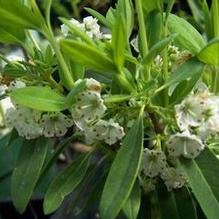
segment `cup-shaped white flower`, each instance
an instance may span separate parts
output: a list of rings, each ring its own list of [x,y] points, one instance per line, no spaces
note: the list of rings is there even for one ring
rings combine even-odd
[[[189,131],[186,131],[182,133],[177,133],[171,136],[170,137],[167,143],[167,146],[169,154],[172,156],[178,157],[182,155],[183,156],[187,158],[191,158],[192,159],[198,156],[200,153],[205,147],[205,146],[199,138],[195,135],[190,134]]]
[[[83,23],[85,27],[85,31],[88,36],[93,39],[102,39],[103,37],[101,32],[100,31],[100,27],[98,23],[97,24],[97,19],[91,16],[90,16],[83,18]]]
[[[115,123],[113,119],[108,120],[110,121],[100,120],[94,125],[93,131],[96,137],[96,139],[105,141],[106,143],[110,145],[115,144],[115,143],[123,138],[125,134],[124,131],[123,127],[120,126],[119,123]]]
[[[24,107],[20,106],[15,106],[17,107],[12,107],[6,110],[6,118],[8,125],[9,125],[15,128],[20,136],[24,137],[27,139],[33,139],[38,137],[42,135],[42,128],[39,123],[39,121],[41,117],[41,112]]]
[[[144,151],[142,162],[141,169],[145,175],[150,177],[154,177],[160,174],[166,168],[167,162],[166,164],[166,159],[165,154],[161,151],[155,150],[151,150],[146,148]]]
[[[65,135],[69,127],[71,127],[73,124],[73,120],[71,119],[67,116],[60,112],[55,112],[57,113],[49,113],[43,114],[41,119],[40,122],[41,125],[43,129],[43,134],[45,137],[49,137],[60,136],[58,137]]]
[[[102,117],[106,110],[106,106],[104,105],[103,100],[101,97],[99,93],[92,91],[85,91],[78,95],[77,101],[75,104],[73,109],[72,110],[72,115],[74,119],[82,119],[86,121],[87,122],[89,122]]]
[[[161,178],[163,179],[166,186],[169,192],[170,191],[173,189],[177,189],[183,187],[187,180],[186,176],[180,171],[172,167],[167,167],[161,174]]]
[[[203,102],[198,96],[192,95],[186,98],[179,104],[175,106],[176,118],[177,124],[179,128],[183,131],[188,129],[190,127],[196,127],[200,125],[203,119],[202,108],[203,110]]]
[[[204,119],[202,123],[198,129],[198,135],[203,139],[207,138],[209,134],[215,134],[219,132],[219,97],[217,96],[210,96],[205,102],[205,107],[203,108],[203,112],[202,112]]]
[[[85,31],[85,28],[83,23],[81,23],[77,20],[73,18],[69,20],[71,23],[83,31]],[[69,30],[68,26],[64,24],[61,25],[61,30],[63,34],[65,37],[68,36]]]
[[[91,39],[96,40],[110,40],[111,38],[111,34],[103,34],[100,30],[100,26],[97,19],[91,16],[89,16],[84,18],[82,23],[75,19],[74,18],[70,19],[70,22],[77,27],[82,31],[86,33]],[[69,29],[67,25],[63,24],[61,27],[62,32],[65,37],[68,36],[69,32]]]

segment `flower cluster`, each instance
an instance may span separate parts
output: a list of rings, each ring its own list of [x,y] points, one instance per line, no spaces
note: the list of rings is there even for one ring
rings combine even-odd
[[[25,107],[17,105],[15,105],[15,106],[8,109],[6,113],[6,119],[9,125],[15,128],[20,136],[24,137],[27,139],[32,139],[37,138],[41,136],[50,137],[59,136],[63,136],[67,131],[67,129],[73,125],[73,121],[68,117],[62,113],[61,112],[53,113],[45,113]]]
[[[206,89],[194,93],[193,93],[187,97],[179,104],[175,106],[176,120],[178,126],[181,132],[175,134],[170,137],[167,143],[167,146],[169,154],[176,157],[182,155],[187,158],[196,158],[205,147],[204,141],[210,136],[219,133],[219,97],[212,94]]]
[[[173,70],[174,64],[176,62],[177,62],[185,51],[181,52],[178,47],[177,47],[173,45],[169,45],[167,48],[168,58],[169,56],[168,67],[169,71]],[[155,59],[154,61],[155,67],[158,71],[162,71],[163,63],[163,57],[162,59],[161,55],[158,55]]]
[[[169,191],[173,189],[181,188],[186,182],[186,178],[184,174],[178,170],[172,167],[169,167],[167,161],[166,157],[163,151],[155,150],[151,150],[147,148],[144,151],[141,168],[141,172],[142,176],[140,182],[145,192],[151,191],[151,190],[155,189],[155,184],[156,182],[155,177],[159,177],[163,180]]]
[[[85,137],[85,139],[88,143],[92,143],[96,141],[103,141],[108,144],[111,145],[122,139],[124,135],[124,131],[122,127],[112,119],[108,120],[104,120],[102,119],[107,109],[101,96],[101,84],[97,81],[91,78],[89,79],[84,79],[86,83],[86,89],[82,92],[77,95],[76,100],[77,100],[70,110],[72,115],[66,115],[61,112],[43,112],[35,110],[15,104],[12,104],[10,108],[6,112],[6,119],[9,125],[17,130],[19,135],[24,137],[27,139],[32,139],[36,138],[40,136],[51,137],[57,137],[64,136],[69,128],[74,124]],[[7,90],[9,92],[13,90],[25,87],[27,85],[21,81],[16,80],[11,82]],[[75,83],[79,83],[79,81]]]
[[[96,40],[111,39],[111,35],[109,34],[103,34],[100,30],[100,26],[97,22],[97,19],[92,17],[93,16],[89,16],[84,18],[82,23],[81,23],[77,20],[73,18],[71,19],[70,20],[71,23],[84,32],[92,39]],[[61,29],[64,36],[67,37],[69,34],[69,28],[64,23],[62,26],[61,24]]]
[[[84,135],[87,143],[92,143],[96,141],[96,140],[100,141],[104,141],[106,143],[110,145],[115,144],[117,141],[122,139],[124,135],[124,131],[122,127],[112,119],[108,120],[103,120],[102,118],[104,114],[107,109],[101,96],[101,84],[93,79],[86,79],[86,90],[78,95],[76,104],[72,107],[72,116],[77,127]]]

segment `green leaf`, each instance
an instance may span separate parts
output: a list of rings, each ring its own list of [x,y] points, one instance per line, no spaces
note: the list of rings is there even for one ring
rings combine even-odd
[[[160,5],[159,1],[161,0],[153,0],[155,1],[147,0],[143,0],[141,1],[145,3],[143,5],[142,3],[144,10],[148,13],[149,13],[154,10],[159,10],[159,3]]]
[[[218,181],[219,174],[218,169],[219,167],[218,162],[214,156],[208,150],[210,149],[206,149],[206,150],[202,152],[200,156],[203,156],[197,160],[190,160],[184,159],[180,161],[181,166],[180,164],[179,168],[184,170],[188,177],[189,184],[191,188],[193,193],[202,209],[208,219],[217,219],[219,214],[218,190],[219,186]],[[215,181],[211,181],[212,179],[217,180]]]
[[[169,86],[174,84],[176,83],[178,84],[182,82],[182,81],[189,80],[193,77],[197,76],[195,75],[200,75],[200,77],[202,73],[205,65],[202,63],[194,59],[192,59],[190,60],[179,66],[179,67],[169,78],[167,82],[163,87]]]
[[[179,34],[177,38],[176,37],[176,41],[182,48],[187,50],[194,54],[196,54],[200,52],[200,51],[206,44],[204,40],[197,30],[189,23],[185,20],[184,19],[172,14],[170,14],[168,18],[168,28],[171,33],[177,33]]]
[[[90,154],[81,157],[71,164],[53,180],[46,193],[43,206],[45,214],[49,214],[55,211],[61,204],[65,197],[66,196],[72,192],[80,183],[83,179],[86,173],[89,164],[90,158]]]
[[[10,95],[11,99],[17,103],[18,104],[34,109],[44,111],[61,111],[66,109],[70,106],[66,104],[66,98],[47,87],[37,87],[31,86],[29,87],[28,87],[17,89],[11,92]]]
[[[126,42],[126,37],[124,25],[124,21],[122,18],[122,16],[117,15],[117,17],[116,21],[113,26],[112,31],[112,43],[113,53],[114,63],[117,65],[118,69],[122,70],[124,64],[125,56]]]
[[[180,215],[179,215],[175,198],[173,192],[168,192],[167,193],[166,188],[161,189],[163,190],[159,189],[158,196],[159,204],[161,215],[161,219],[170,219],[168,218],[180,219]]]
[[[195,21],[198,23],[203,22],[204,18],[203,10],[202,9],[199,1],[189,0],[188,0],[188,4],[189,6]]]
[[[85,75],[85,70],[86,70],[84,66],[80,64],[76,63],[75,63],[71,61],[70,63],[71,69],[74,74],[74,78],[76,82],[78,79],[83,79]]]
[[[111,27],[112,27],[115,22],[116,18],[116,9],[115,9],[111,7],[110,7],[107,12],[106,17],[107,21],[110,23]]]
[[[219,39],[215,39],[217,40],[214,40],[207,44],[201,51],[197,56],[198,59],[203,62],[207,64],[214,65],[218,65],[219,63]]]
[[[12,25],[1,23],[0,26],[0,42],[5,43],[16,43],[21,44],[21,42],[25,40],[25,34],[24,30],[20,29],[15,29]]]
[[[29,141],[25,141],[21,149],[19,154],[17,163],[12,175],[11,184],[11,192],[13,203],[17,210],[22,214],[25,210],[33,192],[40,174],[47,152],[48,140],[41,138],[37,139],[39,140],[33,141],[34,140]]]
[[[123,207],[123,211],[127,218],[130,219],[136,219],[138,215],[140,207],[141,201],[141,194],[139,184],[137,179],[136,181],[130,195],[128,199]]]
[[[26,76],[30,76],[29,75],[26,70],[26,69],[23,68],[25,67],[18,62],[14,63],[12,63],[6,64],[6,65],[3,70],[2,75],[3,75],[7,77],[14,78]]]
[[[219,174],[219,161],[217,157],[211,152],[209,148],[206,148],[196,159],[196,164],[198,165],[209,184],[215,196],[219,203],[219,184],[218,180]]]
[[[20,0],[10,0],[4,1],[6,0],[0,0],[0,6],[1,4],[0,11],[0,19],[2,23],[6,23],[13,24],[14,27],[21,26],[19,27],[28,28],[40,28],[42,24],[41,24],[40,20],[28,7],[23,4],[22,4]]]
[[[162,17],[160,11],[156,10],[152,10],[147,16],[145,20],[147,31],[148,44],[149,48],[150,48],[155,45],[155,44],[160,42],[162,35]]]
[[[117,16],[120,15],[121,17],[122,18],[118,17],[117,18],[113,26],[113,28],[118,19],[122,19],[123,20],[124,30],[126,34],[124,35],[129,38],[132,32],[134,24],[134,9],[133,4],[131,0],[119,0],[117,4],[117,6],[116,10]]]
[[[112,72],[116,72],[116,68],[111,59],[103,52],[99,51],[96,47],[84,44],[84,43],[77,41],[73,40],[69,40],[65,39],[67,40],[62,40],[60,43],[62,51],[74,62],[81,64],[96,71],[101,73]]]
[[[158,195],[159,205],[161,212],[161,219],[167,219],[171,218],[178,219],[182,219],[186,218],[193,219],[198,219],[196,210],[192,196],[188,189],[185,187],[172,191],[167,191],[167,189],[162,186],[158,191]]]
[[[150,48],[149,52],[145,58],[144,56],[143,63],[144,64],[149,64],[153,61],[155,57],[161,53],[166,47],[166,45],[167,47],[176,36],[177,38],[177,34],[173,34],[168,37],[160,41]]]
[[[169,104],[176,104],[182,101],[182,99],[190,93],[199,79],[201,78],[204,68],[204,67],[203,63],[199,62],[197,62],[196,65],[197,65],[192,71],[191,77],[185,80],[180,83],[177,83],[176,81],[176,86],[172,92],[173,92],[170,98]],[[189,70],[188,68],[188,71],[191,71],[191,69]],[[200,68],[197,67],[199,66]],[[176,75],[176,72],[175,73]]]
[[[95,10],[94,10],[90,8],[85,7],[85,10],[94,17],[98,19],[98,21],[104,25],[105,26],[109,28],[111,28],[112,25],[111,24],[104,16]]]
[[[100,217],[106,219],[112,219],[116,217],[124,205],[130,194],[137,176],[139,169],[141,161],[143,150],[143,112],[141,112],[138,119],[135,122],[130,130],[129,130],[122,143],[122,145],[117,154],[114,160],[107,178],[102,195],[100,203]]]
[[[111,103],[117,103],[124,102],[130,100],[130,98],[133,96],[129,95],[125,95],[124,93],[124,95],[120,94],[122,95],[112,95],[106,96],[104,97],[104,101],[106,104]]]

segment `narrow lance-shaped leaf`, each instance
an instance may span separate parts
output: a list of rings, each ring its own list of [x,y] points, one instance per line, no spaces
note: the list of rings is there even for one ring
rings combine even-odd
[[[187,68],[188,74],[190,71],[190,77],[187,78],[187,79],[180,82],[176,82],[172,84],[172,88],[170,85],[169,90],[170,91],[171,91],[170,104],[176,104],[182,101],[182,99],[190,93],[199,79],[201,78],[204,68],[205,65],[203,63],[199,62],[196,62],[191,65],[195,65],[193,69],[192,67],[192,72],[191,69]],[[177,72],[181,71],[182,76],[186,76],[185,71],[184,71],[186,67],[187,66],[184,66],[185,68],[181,68],[174,73],[175,74],[177,74]],[[180,74],[179,72],[178,74]]]
[[[90,158],[90,154],[78,158],[75,162],[71,164],[53,180],[46,193],[43,206],[45,214],[49,214],[56,210],[61,204],[65,197],[73,191],[79,184],[83,179],[86,173],[89,164]]]
[[[113,25],[112,32],[112,46],[113,50],[114,62],[117,66],[120,71],[121,71],[124,64],[125,56],[126,42],[127,42],[126,38],[126,34],[124,25],[125,25],[123,17],[119,14],[117,14],[117,18],[115,24]]]
[[[136,219],[138,215],[140,207],[141,201],[141,193],[139,183],[137,179],[136,181],[130,195],[127,200],[123,208],[123,211],[127,218],[130,219]]]
[[[185,20],[184,19],[172,14],[171,13],[168,17],[168,28],[171,33],[177,33],[179,34],[176,39],[176,41],[180,46],[194,54],[196,54],[200,52],[200,51],[205,45],[206,44],[204,40],[197,30],[189,23]]]
[[[200,75],[200,77],[202,73],[205,65],[201,62],[198,61],[194,59],[192,59],[179,66],[178,68],[169,78],[167,82],[159,88],[158,87],[157,92],[160,91],[169,86],[173,86],[174,84],[174,90],[177,86],[177,85],[186,80],[188,81],[192,79],[190,78],[196,78],[196,75]]]
[[[88,68],[90,68],[98,72],[102,73],[111,72],[115,72],[117,71],[115,66],[110,58],[103,52],[99,51],[96,47],[88,45],[84,43],[78,41],[72,40],[62,40],[60,43],[62,51],[74,62],[84,65]]]
[[[208,161],[212,165],[211,156],[205,156],[205,171],[202,170],[203,166],[198,165],[196,160],[188,160],[184,159],[180,161],[180,163],[179,168],[183,170],[187,174],[190,187],[191,187],[192,191],[203,211],[208,219],[217,219],[219,214],[219,203],[215,191],[215,189],[212,185],[211,181],[213,176],[211,175],[218,175],[218,172],[214,170],[219,168],[218,167],[218,163],[216,166],[209,165],[214,168],[213,172],[212,171],[209,167]],[[218,180],[215,181],[217,182],[213,182],[214,184],[218,182]],[[211,171],[208,172],[207,169]],[[217,176],[216,180],[219,177]],[[210,179],[208,178],[210,175]],[[206,152],[201,152],[204,153]],[[219,186],[218,184],[217,187]]]
[[[219,203],[219,183],[218,179],[219,175],[219,161],[217,157],[213,154],[209,148],[206,148],[196,159],[196,163],[202,171],[202,172],[211,188],[215,196]]]
[[[13,203],[16,208],[20,213],[24,212],[27,206],[35,187],[37,182],[46,157],[47,150],[49,142],[48,140],[43,138],[39,138],[38,140],[34,141],[33,140],[29,141],[24,141],[23,145],[19,154],[17,163],[12,175],[11,184],[11,192]]]
[[[198,219],[197,216],[196,208],[191,194],[187,188],[185,187],[175,190],[171,191],[167,191],[167,189],[163,186],[158,189],[158,196],[159,206],[161,214],[161,219],[167,219],[171,218],[178,219],[182,219],[186,218],[193,219]]]
[[[157,43],[159,43],[162,39],[162,16],[160,12],[161,11],[156,10],[152,10],[147,16],[145,20],[146,25],[147,29],[148,47],[151,48]]]
[[[105,184],[100,203],[100,217],[106,219],[112,219],[116,217],[124,205],[131,192],[138,173],[141,161],[143,150],[143,116],[144,118],[143,112],[141,112],[138,119],[135,122],[130,130],[129,130],[122,143],[122,145],[118,152],[112,165]]]
[[[34,109],[44,111],[61,111],[66,109],[70,106],[66,103],[66,98],[47,87],[37,87],[29,86],[31,87],[27,87],[14,90],[10,95],[11,99],[17,103],[18,104]]]
[[[116,13],[121,15],[124,22],[124,29],[126,37],[129,38],[132,32],[132,31],[134,24],[134,8],[133,4],[131,0],[119,0],[117,4],[117,8],[116,11],[118,12]]]
[[[112,25],[103,15],[96,11],[90,8],[86,8],[85,6],[85,10],[94,17],[98,19],[98,21],[104,25],[109,28],[111,28]]]

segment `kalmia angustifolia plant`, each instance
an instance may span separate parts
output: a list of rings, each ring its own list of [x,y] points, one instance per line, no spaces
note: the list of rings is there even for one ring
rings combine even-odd
[[[210,8],[205,0],[199,2],[198,6],[188,1],[195,19],[203,30],[202,34],[184,19],[171,13],[176,1],[170,0],[165,3],[161,0],[118,0],[115,8],[109,8],[105,16],[90,8],[85,8],[90,15],[81,20],[60,18],[62,24],[59,35],[55,36],[52,29],[50,19],[51,0],[46,0],[44,4],[45,10],[43,14],[34,0],[25,1],[15,0],[0,0],[0,42],[19,45],[25,52],[25,57],[0,55],[4,63],[1,69],[2,78],[1,93],[2,99],[8,100],[9,105],[7,109],[2,109],[9,132],[6,136],[8,146],[19,138],[20,150],[11,178],[11,196],[15,207],[20,213],[24,212],[35,190],[45,179],[46,174],[64,151],[72,146],[73,142],[80,142],[87,145],[84,153],[73,158],[69,165],[52,179],[45,193],[43,206],[45,214],[49,214],[58,209],[67,195],[74,191],[79,191],[76,198],[72,201],[73,209],[79,206],[82,211],[93,202],[99,205],[97,214],[103,219],[125,218],[132,219],[140,218],[165,219],[202,218],[217,219],[219,214],[219,163],[218,159],[219,107],[219,0],[213,0]],[[89,198],[83,198],[83,191],[92,182]],[[78,204],[81,196],[84,200],[82,204]],[[202,19],[196,19],[199,15]]]

